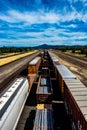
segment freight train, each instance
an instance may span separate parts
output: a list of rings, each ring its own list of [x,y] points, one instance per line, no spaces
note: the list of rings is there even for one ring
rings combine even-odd
[[[51,62],[54,66],[54,70],[56,75],[56,79],[57,78],[61,94],[64,101],[67,113],[71,121],[72,125],[72,129],[75,130],[87,130],[87,87],[83,85],[79,79],[70,71],[69,70],[68,68],[63,65],[60,64],[58,60],[53,53],[49,52],[49,57],[50,55]]]

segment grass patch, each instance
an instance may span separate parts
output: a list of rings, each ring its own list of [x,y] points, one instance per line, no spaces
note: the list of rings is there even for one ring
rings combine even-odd
[[[85,54],[80,54],[80,50],[75,51],[75,53],[72,53],[72,50],[68,50],[70,51],[67,51],[64,53],[73,55],[78,56],[85,57]]]
[[[21,53],[17,52],[15,53],[0,53],[0,58],[2,58],[15,55],[19,54]]]

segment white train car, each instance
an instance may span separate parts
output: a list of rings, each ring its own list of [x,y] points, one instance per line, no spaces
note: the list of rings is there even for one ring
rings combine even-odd
[[[25,104],[27,98],[29,93],[28,90],[29,85],[28,82],[27,78],[16,78],[11,84],[6,92],[3,92],[5,93],[1,95],[0,102],[0,130],[15,130],[19,119]]]

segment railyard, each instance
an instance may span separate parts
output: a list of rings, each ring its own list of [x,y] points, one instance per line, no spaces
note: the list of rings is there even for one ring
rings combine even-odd
[[[64,62],[59,58],[62,56],[58,55],[59,57],[58,59],[53,53],[49,52],[49,54],[47,50],[45,52],[40,54],[37,58],[35,54],[31,59],[36,58],[30,62],[28,58],[29,66],[27,63],[28,68],[25,67],[23,71],[22,71],[23,67],[22,65],[22,69],[19,71],[18,75],[15,74],[17,78],[22,77],[24,77],[28,79],[28,83],[29,85],[27,89],[25,91],[28,89],[28,92],[25,92],[26,94],[26,99],[28,100],[25,100],[23,105],[24,109],[19,121],[16,128],[16,125],[15,128],[17,130],[29,130],[27,129],[34,130],[43,130],[41,129],[48,130],[65,130],[80,129],[87,130],[87,110],[86,112],[87,106],[84,104],[87,104],[87,89],[77,78],[73,73],[69,71],[67,67],[66,67],[60,64]],[[81,114],[79,117],[78,111],[75,107],[73,104],[75,101],[77,105]],[[75,111],[72,110],[72,109],[73,105],[75,109]],[[77,117],[75,117],[75,112],[77,112]],[[71,94],[74,98],[72,101]],[[70,94],[67,90],[67,87],[70,92]],[[85,120],[84,123],[80,121]],[[84,116],[82,116],[82,111],[83,113]],[[22,63],[23,61],[25,59],[22,59]],[[80,92],[83,90],[83,93]],[[78,93],[78,89],[79,87],[79,91]],[[2,110],[2,114],[3,116],[3,112]],[[66,96],[69,95],[70,97]],[[25,103],[25,108],[24,106]],[[69,106],[71,105],[72,107]],[[50,114],[50,119],[49,117]]]

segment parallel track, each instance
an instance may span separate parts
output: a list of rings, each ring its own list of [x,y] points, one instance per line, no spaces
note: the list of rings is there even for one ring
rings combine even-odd
[[[72,56],[75,58],[82,60],[82,61],[86,61],[87,63],[87,57],[78,56],[71,54],[64,53],[65,55]]]
[[[79,66],[79,67],[87,69],[87,60],[85,58],[85,60],[82,58],[75,56],[67,54],[60,52],[55,52],[55,55],[56,53],[59,57],[60,58],[61,58],[66,61],[70,63],[72,63]]]
[[[20,59],[10,63],[1,67],[0,68],[0,92],[2,92],[6,87],[8,83],[9,85],[10,80],[11,81],[18,76],[21,72],[22,71],[28,66],[29,61],[31,61],[35,56],[39,54],[39,52],[34,54],[33,54]]]

